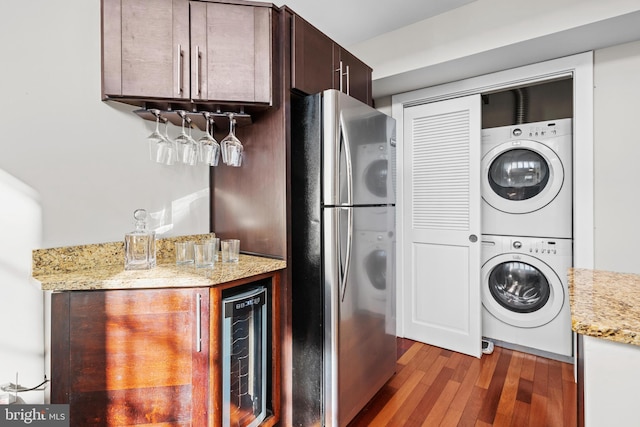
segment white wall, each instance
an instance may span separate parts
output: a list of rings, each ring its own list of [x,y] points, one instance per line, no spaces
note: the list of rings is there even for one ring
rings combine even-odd
[[[0,342],[0,384],[14,380],[18,370],[22,385],[34,385],[42,381],[44,365],[43,301],[41,293],[30,279],[31,249],[121,240],[133,227],[132,212],[137,208],[145,208],[154,215],[154,223],[165,236],[208,232],[209,206],[208,171],[206,167],[165,167],[149,162],[145,137],[151,132],[153,123],[141,120],[131,112],[134,108],[100,101],[100,0],[67,0],[63,2],[28,0],[5,5],[0,16],[0,39],[4,42],[0,71],[0,133],[0,229],[2,233],[0,251],[0,318],[4,324]],[[170,127],[170,136],[176,136],[178,129]]]
[[[464,6],[354,45],[348,46],[349,50],[373,68],[374,97],[390,95],[556,58],[629,41],[640,39],[640,3],[636,0],[547,0],[525,1],[501,0],[477,0]]]
[[[640,153],[640,136],[637,125],[640,114],[640,42],[635,42],[596,51],[594,57],[594,84],[595,188],[595,267],[599,269],[625,272],[640,273],[640,252],[637,247],[640,240],[640,169],[639,165]]]

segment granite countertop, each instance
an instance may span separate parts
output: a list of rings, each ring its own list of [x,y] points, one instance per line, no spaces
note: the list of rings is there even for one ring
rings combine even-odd
[[[188,266],[179,266],[175,264],[174,242],[187,240],[200,241],[212,237],[212,233],[205,235],[184,236],[157,240],[156,247],[157,266],[149,270],[124,270],[124,246],[122,242],[118,242],[37,250],[33,251],[32,277],[40,282],[43,290],[58,291],[156,288],[193,287],[217,285],[286,268],[286,262],[278,259],[241,254],[239,263],[228,263],[216,262],[213,268],[196,268],[192,265]]]
[[[572,329],[576,332],[583,335],[600,338],[627,344],[640,345],[640,275],[636,274],[611,272],[607,271],[583,269],[570,269],[569,274],[569,291],[572,319]]]

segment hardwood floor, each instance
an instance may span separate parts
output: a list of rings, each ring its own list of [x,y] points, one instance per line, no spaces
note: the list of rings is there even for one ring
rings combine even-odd
[[[398,358],[396,374],[349,425],[349,427],[370,426],[478,426],[551,427],[555,426],[576,427],[576,387],[573,377],[573,365],[495,346],[492,355],[484,355],[480,359],[405,339],[398,339]]]

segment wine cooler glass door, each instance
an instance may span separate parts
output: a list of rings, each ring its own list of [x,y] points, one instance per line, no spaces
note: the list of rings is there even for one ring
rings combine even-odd
[[[251,427],[259,425],[266,417],[266,366],[267,292],[266,287],[261,287],[223,299],[223,386],[222,390],[223,400],[223,426],[232,426]]]

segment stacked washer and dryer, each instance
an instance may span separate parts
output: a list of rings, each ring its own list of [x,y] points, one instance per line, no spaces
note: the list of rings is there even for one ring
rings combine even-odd
[[[572,119],[557,120],[483,129],[482,134],[482,270],[483,336],[499,345],[549,356],[571,357],[573,349],[567,277],[567,271],[572,265],[573,258],[572,245]]]

